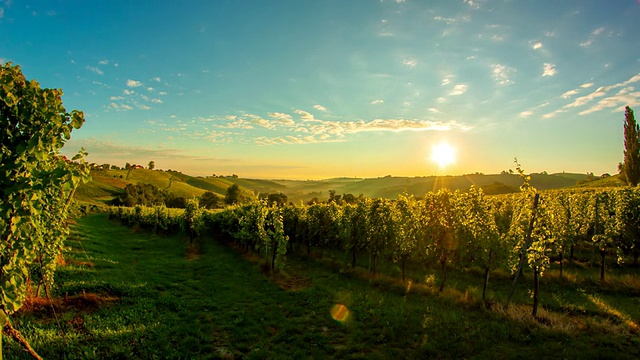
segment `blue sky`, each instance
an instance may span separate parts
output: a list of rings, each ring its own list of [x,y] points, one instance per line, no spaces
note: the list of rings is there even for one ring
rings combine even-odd
[[[624,106],[640,109],[640,2],[636,0],[483,0],[403,1],[399,0],[245,1],[0,1],[0,61],[20,65],[27,78],[37,80],[45,87],[63,89],[65,108],[84,110],[87,121],[82,129],[74,131],[63,152],[73,154],[82,146],[89,152],[88,162],[118,164],[155,162],[158,168],[180,170],[190,175],[237,174],[242,177],[309,179],[336,177],[418,176],[473,173],[496,173],[513,167],[516,156],[526,171],[615,173],[618,162],[622,161]],[[456,162],[444,168],[431,161],[431,147],[445,141],[456,149]]]

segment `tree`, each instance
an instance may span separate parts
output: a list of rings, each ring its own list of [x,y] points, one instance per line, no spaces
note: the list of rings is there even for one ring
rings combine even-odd
[[[275,203],[279,206],[283,206],[287,203],[288,199],[287,195],[283,193],[276,193],[272,194],[269,194],[267,198],[268,204],[272,204]]]
[[[67,112],[62,103],[62,91],[57,89],[42,89],[37,81],[27,80],[18,66],[8,63],[0,67],[0,160],[0,186],[2,193],[0,202],[0,331],[0,360],[2,356],[2,332],[11,336],[21,344],[32,356],[37,357],[35,352],[13,327],[9,317],[21,308],[28,293],[29,283],[39,286],[44,283],[45,292],[49,295],[49,287],[53,282],[54,273],[68,233],[67,220],[73,194],[79,182],[89,180],[89,170],[82,158],[86,154],[82,151],[72,159],[81,162],[68,162],[59,152],[71,135],[72,129],[79,129],[84,122],[83,112],[75,110]]]
[[[628,105],[625,109],[624,134],[624,155],[623,172],[630,186],[636,186],[640,178],[640,130],[638,125],[636,122],[633,111]]]
[[[210,209],[217,208],[219,203],[219,196],[214,193],[210,191],[206,191],[201,197],[199,201],[199,203],[202,208]]]
[[[153,160],[149,162],[148,165],[148,169],[150,170],[154,170],[155,168],[155,163]]]
[[[229,205],[233,205],[236,204],[241,203],[241,191],[240,187],[236,184],[234,184],[228,188],[226,192],[225,199],[225,203]]]

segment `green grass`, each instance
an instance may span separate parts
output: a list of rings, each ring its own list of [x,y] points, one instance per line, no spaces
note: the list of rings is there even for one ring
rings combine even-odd
[[[290,253],[285,275],[277,277],[264,276],[254,256],[243,255],[209,236],[190,247],[185,236],[160,236],[115,225],[103,213],[82,218],[75,227],[68,244],[71,248],[57,274],[54,294],[58,299],[57,322],[47,306],[27,306],[25,311],[12,317],[14,324],[45,359],[95,359],[162,358],[195,359],[223,358],[272,359],[337,358],[341,359],[510,358],[637,358],[640,354],[640,339],[625,320],[636,323],[640,321],[637,273],[631,270],[626,274],[611,276],[611,281],[603,285],[583,274],[591,273],[592,269],[570,268],[564,281],[551,273],[546,274],[542,286],[543,322],[530,317],[529,275],[520,282],[514,305],[506,312],[495,306],[489,310],[483,308],[475,297],[482,284],[474,271],[454,272],[448,281],[450,287],[441,295],[423,279],[438,275],[430,270],[411,269],[412,286],[384,274],[372,279],[363,268],[347,269],[329,255],[322,260]],[[509,278],[496,273],[490,285],[496,302],[508,290]],[[28,359],[14,342],[5,338],[3,351],[6,359]],[[337,304],[344,304],[350,313],[345,322],[333,320],[331,310]],[[381,262],[381,272],[397,273],[394,264]]]

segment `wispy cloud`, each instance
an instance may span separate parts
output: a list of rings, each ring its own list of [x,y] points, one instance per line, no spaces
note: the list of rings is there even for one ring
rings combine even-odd
[[[105,73],[97,67],[91,66],[87,66],[86,69],[99,75],[103,75]]]
[[[561,95],[561,98],[566,99],[571,97],[579,93],[579,91],[575,89],[573,89],[566,92]]]
[[[377,100],[373,100],[370,104],[376,105],[379,104],[384,103],[384,100],[380,99],[375,99]]]
[[[101,60],[98,63],[101,65],[107,65],[109,64],[109,60],[105,59]]]
[[[584,48],[587,48],[591,46],[592,45],[592,41],[591,40],[587,40],[587,41],[582,42],[578,45]]]
[[[463,0],[463,2],[471,7],[476,9],[480,8],[480,1],[478,0]]]
[[[295,113],[301,117],[299,118],[305,121],[314,121],[315,119],[313,115],[308,112],[301,110],[297,109],[299,110],[294,110],[294,114]]]
[[[544,77],[549,76],[553,76],[557,74],[556,66],[554,64],[548,63],[546,63],[545,62],[542,76]]]
[[[133,110],[133,107],[127,104],[110,103],[109,106],[113,109],[117,111],[128,111]]]
[[[417,60],[413,59],[404,59],[402,62],[402,64],[408,67],[413,68],[417,65]]]
[[[607,108],[616,107],[620,108],[625,105],[636,106],[640,104],[640,91],[635,91],[635,87],[630,85],[640,82],[640,72],[627,80],[619,83],[605,86],[601,86],[592,92],[586,95],[578,97],[573,101],[552,112],[546,114],[542,117],[551,118],[560,113],[566,112],[573,108],[579,108],[587,105],[599,98],[605,97],[589,108],[579,112],[580,116],[603,110]],[[568,98],[573,95],[577,94],[580,90],[592,87],[594,83],[586,83],[581,85],[577,88],[564,93],[560,98]],[[615,95],[606,97],[609,92],[616,89],[621,89]]]
[[[511,74],[516,70],[501,64],[494,64],[492,67],[492,71],[493,77],[499,85],[509,85],[514,83],[510,78]]]
[[[629,106],[634,107],[640,105],[640,91],[634,91],[635,87],[629,86],[621,89],[614,95],[603,99],[597,102],[595,105],[588,109],[579,112],[580,115],[586,115],[609,108],[615,108],[618,110],[622,110],[625,106]]]
[[[368,121],[362,120],[325,120],[317,119],[304,110],[294,110],[295,115],[278,112],[268,113],[267,117],[245,113],[238,115],[200,119],[190,124],[189,130],[185,127],[179,128],[163,125],[156,125],[160,130],[178,132],[185,136],[195,137],[199,134],[208,133],[212,131],[218,131],[214,141],[222,141],[241,138],[252,141],[260,145],[293,144],[301,144],[323,142],[347,141],[350,134],[365,132],[435,131],[466,130],[470,128],[453,121],[448,122],[414,119],[376,119]],[[270,133],[274,136],[265,135],[265,129]],[[432,112],[440,112],[436,109],[431,109]]]
[[[454,89],[448,94],[454,96],[463,94],[467,91],[468,87],[467,85],[463,84],[458,84],[454,86]]]
[[[536,50],[543,48],[543,43],[541,41],[537,41],[533,43],[532,46],[533,49]]]
[[[531,111],[524,111],[518,114],[520,115],[518,116],[523,117],[528,117],[530,116],[535,112]]]
[[[320,111],[327,111],[327,110],[324,106],[317,104],[316,105],[312,106],[316,109]]]
[[[594,30],[593,30],[591,34],[595,36],[597,36],[601,34],[605,29],[605,27],[600,27],[598,28]]]
[[[142,83],[139,81],[128,79],[126,83],[127,86],[130,87],[138,87],[142,86]]]

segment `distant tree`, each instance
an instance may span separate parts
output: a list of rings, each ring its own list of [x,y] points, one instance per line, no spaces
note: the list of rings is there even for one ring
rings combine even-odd
[[[239,178],[238,177],[238,175],[234,174],[233,173],[231,177],[235,179]]]
[[[219,205],[219,196],[214,193],[210,191],[206,191],[201,197],[199,201],[200,207],[204,208],[209,209],[217,208]]]
[[[110,164],[106,163],[104,164],[102,164],[102,169],[105,170],[109,170],[110,168]]]
[[[154,170],[155,168],[155,163],[154,161],[150,161],[148,164],[148,169],[150,170]]]
[[[187,204],[187,199],[184,197],[175,196],[169,193],[170,194],[166,194],[166,198],[165,203],[168,208],[178,208],[182,209],[186,208]]]
[[[308,205],[312,205],[320,203],[320,199],[319,201],[318,197],[314,197],[308,201],[307,204]]]
[[[354,204],[356,201],[356,197],[352,194],[343,194],[342,199],[345,203]]]
[[[288,199],[287,195],[283,193],[276,193],[272,194],[269,194],[267,198],[268,203],[271,204],[275,203],[279,206],[283,206],[287,203]]]
[[[640,130],[638,125],[636,122],[633,111],[628,105],[625,109],[624,134],[624,155],[623,172],[630,186],[636,186],[640,177]]]
[[[340,201],[341,195],[336,195],[336,191],[334,190],[329,190],[329,196],[328,203],[334,202],[337,203],[341,202]],[[387,176],[385,177],[391,177],[389,176],[391,175]]]
[[[127,162],[128,163],[126,163],[124,168],[127,170],[131,170],[131,164]]]
[[[241,197],[241,192],[240,187],[236,184],[234,184],[228,188],[226,192],[225,199],[225,203],[229,205],[232,205],[240,203]]]
[[[151,184],[128,184],[123,191],[126,191],[113,201],[113,205],[123,205],[131,207],[138,205],[147,206],[152,206],[165,204],[167,197],[167,193],[159,189],[155,186]]]
[[[121,170],[119,169],[121,168],[116,165],[111,165],[110,169],[113,170]]]

